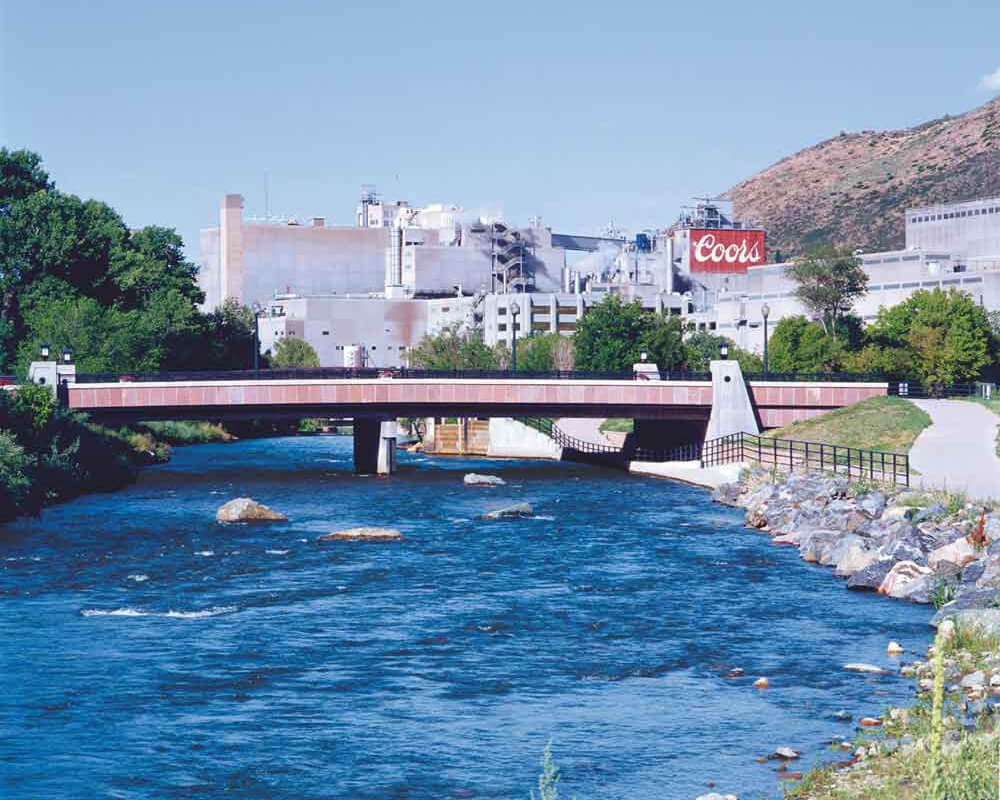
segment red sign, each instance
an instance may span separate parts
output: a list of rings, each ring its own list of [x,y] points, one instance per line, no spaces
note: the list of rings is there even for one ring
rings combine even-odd
[[[690,239],[690,272],[732,273],[745,273],[748,267],[765,264],[765,232],[757,230],[700,229],[691,229],[689,233]]]

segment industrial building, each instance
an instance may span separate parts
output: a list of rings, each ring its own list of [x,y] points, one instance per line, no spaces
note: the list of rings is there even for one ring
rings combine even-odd
[[[762,306],[769,306],[771,322],[805,312],[781,263],[767,263],[766,233],[760,226],[736,219],[728,202],[705,198],[683,211],[672,226],[627,238],[612,229],[603,236],[559,235],[536,220],[522,229],[496,218],[473,217],[456,205],[436,204],[418,207],[402,201],[385,204],[371,187],[364,187],[352,226],[335,226],[316,216],[303,225],[294,219],[244,220],[241,195],[226,195],[221,206],[219,226],[201,231],[201,283],[210,309],[229,296],[259,310],[262,351],[270,349],[283,337],[302,337],[315,348],[323,365],[364,363],[374,366],[406,366],[408,353],[423,337],[456,323],[482,330],[487,344],[508,343],[538,333],[572,333],[587,309],[612,293],[658,314],[680,315],[699,329],[718,331],[745,349],[760,352],[763,346]],[[919,288],[962,288],[988,309],[1000,309],[1000,199],[980,200],[907,210],[903,251],[858,254],[870,278],[869,291],[853,309],[865,322],[874,320],[880,307],[895,305]]]

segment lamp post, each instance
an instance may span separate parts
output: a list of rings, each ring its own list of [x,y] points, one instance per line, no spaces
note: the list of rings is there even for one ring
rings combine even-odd
[[[720,356],[722,360],[728,360],[729,349],[728,342],[724,341],[720,347]]]
[[[640,350],[640,361],[644,363],[648,360],[648,352],[645,347]]]
[[[64,365],[68,365],[72,363],[72,351],[68,348],[64,348],[62,355],[62,360]]]
[[[517,319],[520,312],[520,306],[515,300],[510,307],[512,318],[512,351],[511,368],[514,373],[517,369]]]
[[[40,348],[40,353],[42,361],[48,361],[50,354],[50,347],[48,343],[43,343]]]
[[[764,380],[768,378],[769,369],[768,356],[768,319],[770,311],[769,306],[765,303],[761,308],[761,312],[763,320],[764,334],[763,357]]]
[[[259,319],[262,309],[259,303],[254,303],[251,308],[254,314],[254,326],[253,349],[253,368],[255,372],[259,373]]]

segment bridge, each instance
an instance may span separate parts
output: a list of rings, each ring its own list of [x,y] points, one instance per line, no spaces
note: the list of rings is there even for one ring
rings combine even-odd
[[[113,424],[160,419],[193,419],[351,417],[355,427],[355,469],[361,472],[391,471],[392,455],[383,452],[388,445],[381,423],[401,417],[622,417],[636,420],[635,437],[642,446],[663,448],[700,441],[707,437],[781,426],[872,397],[889,393],[889,382],[854,381],[744,380],[736,361],[712,363],[712,374],[669,376],[670,380],[634,380],[624,375],[481,373],[317,369],[248,371],[232,373],[174,373],[140,376],[79,376],[75,382],[60,385],[60,398],[69,408],[89,414],[95,421]]]

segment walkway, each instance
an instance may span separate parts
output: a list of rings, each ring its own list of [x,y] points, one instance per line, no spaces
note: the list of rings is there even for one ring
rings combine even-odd
[[[613,444],[599,429],[605,418],[559,418],[555,422],[563,432],[579,440],[602,446],[610,446]]]
[[[997,429],[1000,418],[989,409],[976,403],[956,400],[913,400],[912,402],[931,416],[932,424],[919,435],[910,453],[910,465],[921,474],[912,478],[913,485],[964,492],[976,499],[1000,498],[1000,461],[995,452]]]

